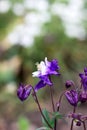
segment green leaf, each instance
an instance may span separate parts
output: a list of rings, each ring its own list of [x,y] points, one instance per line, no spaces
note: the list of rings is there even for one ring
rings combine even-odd
[[[54,112],[53,114],[53,118],[58,119],[62,119],[63,118],[63,114],[62,116],[59,112]]]
[[[52,128],[54,127],[54,120],[50,118],[49,113],[46,109],[43,109],[43,113],[47,121],[48,121]],[[44,126],[48,127],[48,126],[43,117],[42,118],[42,122]]]

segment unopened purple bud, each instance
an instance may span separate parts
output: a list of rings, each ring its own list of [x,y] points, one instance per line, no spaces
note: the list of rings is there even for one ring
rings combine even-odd
[[[71,80],[67,80],[65,84],[66,88],[70,88],[73,84],[74,85],[73,81]]]
[[[77,106],[78,100],[78,92],[74,90],[69,90],[71,91],[67,91],[66,90],[65,95],[70,104],[74,106]]]
[[[32,87],[30,86],[32,85],[26,85],[20,84],[20,85],[17,91],[17,95],[20,100],[23,101],[27,99],[31,92]]]

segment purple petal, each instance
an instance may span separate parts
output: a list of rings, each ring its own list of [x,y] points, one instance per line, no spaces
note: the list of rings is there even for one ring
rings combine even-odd
[[[51,64],[50,69],[53,71],[59,70],[60,68],[58,65],[58,61],[55,59],[51,61]]]
[[[41,80],[36,84],[35,89],[36,92],[40,89],[46,86],[46,82],[45,84],[43,80]]]
[[[82,73],[79,74],[79,75],[81,79],[84,78],[84,74]]]
[[[85,74],[87,71],[87,67],[85,67],[84,70]]]
[[[43,80],[44,84],[45,82],[46,84],[51,86],[52,84],[52,83],[49,78],[49,76],[45,75],[46,76],[42,76],[38,77],[42,80]]]

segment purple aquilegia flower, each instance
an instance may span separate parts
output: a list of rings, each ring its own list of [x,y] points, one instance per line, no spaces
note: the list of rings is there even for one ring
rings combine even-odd
[[[17,95],[20,100],[23,101],[27,99],[31,92],[32,88],[30,85],[26,85],[20,84],[20,85],[17,91]]]
[[[81,82],[85,91],[87,90],[87,67],[84,68],[84,73],[80,73],[79,75],[81,79]]]
[[[59,72],[58,71],[60,68],[58,65],[57,59],[56,61],[55,59],[50,62],[46,59],[48,58],[45,58],[45,61],[41,61],[40,64],[37,64],[37,68],[38,70],[32,73],[33,75],[33,77],[37,77],[41,79],[43,81],[45,81],[43,82],[49,85],[52,85],[52,83],[50,79],[49,78],[50,75],[59,75]]]
[[[70,104],[74,106],[77,106],[77,104],[79,100],[78,99],[78,95],[77,91],[73,90],[69,90],[71,91],[67,91],[66,90],[65,95]]]
[[[87,92],[85,91],[81,91],[79,98],[79,101],[83,103],[87,101]]]

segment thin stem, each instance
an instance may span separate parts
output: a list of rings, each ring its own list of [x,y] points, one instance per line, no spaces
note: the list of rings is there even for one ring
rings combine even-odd
[[[66,91],[65,91],[63,92],[62,92],[59,98],[57,109],[57,111],[59,111],[61,102],[63,96]]]
[[[53,94],[51,86],[50,85],[50,90],[51,100],[52,104],[53,112],[55,112],[55,107],[53,98]],[[54,130],[56,130],[56,126],[57,120],[55,118],[54,125]]]
[[[54,101],[53,98],[53,94],[51,86],[48,88],[50,88],[50,92],[52,105],[53,111],[54,113],[55,111]]]
[[[43,118],[49,127],[50,128],[53,130],[52,126],[51,126],[45,117],[40,106],[36,93],[33,87],[32,87],[34,94],[35,98],[34,99],[38,106],[40,112]]]
[[[57,109],[58,110],[55,110],[59,112],[61,101],[63,96],[65,92],[66,91],[62,92],[62,93],[59,98]],[[56,130],[56,128],[58,124],[57,120],[56,122],[55,120],[55,129],[53,130]]]
[[[74,119],[72,119],[71,126],[70,130],[73,130],[73,123]]]
[[[83,122],[83,126],[84,130],[86,130],[86,126],[84,120]]]
[[[73,130],[73,123],[74,119],[72,119],[71,126],[70,130]],[[76,110],[76,107],[74,107],[73,112],[74,114]]]

